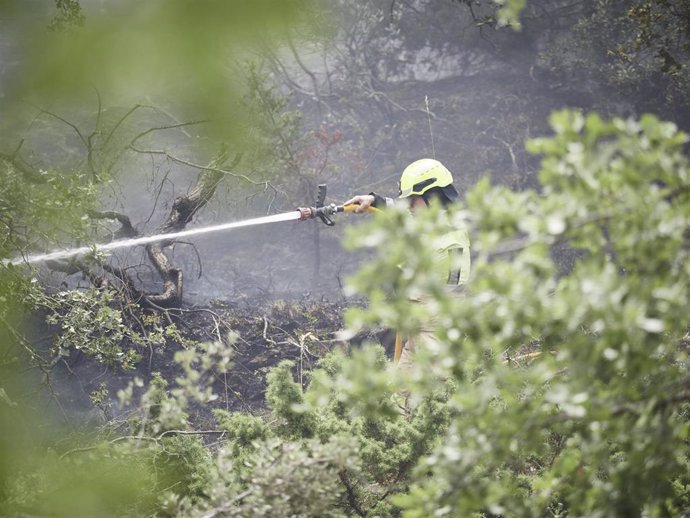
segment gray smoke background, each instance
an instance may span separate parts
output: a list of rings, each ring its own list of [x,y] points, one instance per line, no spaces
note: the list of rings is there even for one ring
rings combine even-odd
[[[452,171],[461,194],[483,176],[518,189],[535,186],[539,159],[524,152],[524,140],[548,133],[548,113],[563,106],[600,111],[604,116],[634,116],[650,107],[649,96],[625,97],[614,92],[589,69],[569,65],[585,45],[563,52],[573,37],[587,37],[580,25],[597,11],[596,2],[532,1],[524,12],[521,32],[490,22],[496,6],[491,2],[409,0],[356,3],[335,0],[322,30],[330,37],[293,38],[286,46],[254,57],[261,77],[286,103],[282,111],[299,117],[290,134],[289,151],[277,149],[285,142],[272,135],[277,157],[243,159],[236,172],[254,180],[254,184],[235,177],[225,179],[212,201],[190,223],[188,229],[293,210],[296,206],[313,206],[316,184],[329,184],[328,201],[339,203],[353,195],[373,191],[395,196],[397,177],[409,162],[433,155]],[[171,258],[185,271],[184,303],[193,305],[218,300],[240,303],[278,298],[339,298],[344,280],[367,258],[341,249],[343,227],[359,224],[364,216],[342,215],[332,229],[316,221],[281,223],[201,236],[175,244]],[[118,163],[116,181],[103,192],[102,208],[127,214],[141,235],[154,234],[169,212],[174,199],[190,190],[198,170],[183,163],[204,164],[212,157],[204,147],[203,136],[193,126],[150,133],[136,141],[136,148],[158,153],[130,152]],[[24,106],[24,149],[32,150],[26,160],[40,167],[77,165],[83,158],[76,133],[55,114],[84,129],[94,124],[97,103],[107,101],[107,94],[86,91],[79,106]],[[15,54],[21,36],[15,19],[2,20],[0,81],[5,84],[21,67],[21,57]],[[173,102],[140,111],[143,116],[130,122],[129,135],[185,121]],[[145,252],[138,248],[113,252],[113,262],[121,266],[143,264]],[[684,125],[687,113],[657,101],[655,111]],[[79,286],[87,282],[77,274],[66,278],[45,272],[53,285]],[[118,119],[130,106],[105,107],[97,117]],[[110,8],[105,2],[81,2],[84,16]],[[595,64],[606,64],[606,44],[600,45],[601,55],[591,52],[597,42],[591,43],[588,58]],[[153,271],[142,269],[137,278],[154,290],[158,279]],[[51,6],[41,2],[38,13],[50,18]]]

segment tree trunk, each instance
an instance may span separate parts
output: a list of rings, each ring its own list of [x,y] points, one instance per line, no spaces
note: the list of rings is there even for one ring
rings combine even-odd
[[[199,173],[196,185],[187,195],[178,197],[173,204],[171,211],[166,221],[158,230],[162,233],[177,232],[183,230],[201,208],[205,206],[215,193],[217,187],[225,174],[221,169],[227,158],[227,154],[223,153],[208,166],[208,167]],[[147,245],[147,254],[163,281],[163,289],[161,293],[146,295],[144,301],[160,307],[175,307],[181,304],[183,289],[183,272],[172,264],[166,254],[164,250],[174,242],[172,241],[163,241]],[[237,156],[232,165],[236,165],[239,160]]]

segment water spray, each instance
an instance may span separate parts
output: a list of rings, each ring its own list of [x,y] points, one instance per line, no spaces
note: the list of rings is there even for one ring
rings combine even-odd
[[[299,208],[289,212],[221,224],[174,232],[115,241],[104,244],[97,244],[41,254],[35,254],[3,261],[4,266],[37,263],[74,257],[91,253],[103,252],[117,249],[150,244],[155,242],[171,240],[214,232],[224,231],[238,228],[289,221],[302,221],[318,217],[327,226],[334,226],[331,216],[340,212],[354,212],[356,205],[338,206],[334,204],[324,205],[326,193],[326,185],[318,185],[317,207]]]

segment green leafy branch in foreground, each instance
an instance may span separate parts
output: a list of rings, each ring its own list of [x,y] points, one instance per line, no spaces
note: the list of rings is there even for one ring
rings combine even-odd
[[[283,362],[270,373],[267,399],[271,414],[265,418],[220,410],[214,411],[227,435],[217,458],[218,478],[207,488],[209,499],[184,498],[178,501],[177,513],[181,516],[229,515],[234,516],[395,516],[399,513],[389,500],[391,495],[405,492],[411,472],[422,456],[430,452],[448,422],[447,393],[439,392],[424,399],[411,419],[406,419],[391,400],[393,378],[387,369],[388,363],[380,347],[367,347],[348,358],[338,351],[324,357],[311,375],[311,382],[304,392],[294,378],[293,362]],[[364,391],[376,397],[363,396]],[[356,387],[354,393],[347,387]]]
[[[687,374],[687,314],[690,271],[687,240],[690,218],[688,161],[682,152],[687,136],[653,117],[605,122],[596,116],[564,111],[552,115],[554,137],[532,140],[528,150],[543,155],[541,174],[542,191],[513,192],[481,182],[467,194],[467,211],[411,219],[400,213],[389,214],[367,232],[359,229],[349,237],[354,244],[377,247],[379,257],[356,276],[353,286],[378,301],[366,312],[353,314],[350,321],[357,326],[378,320],[407,329],[433,317],[439,324],[439,345],[425,352],[414,380],[421,395],[433,381],[429,375],[456,380],[458,389],[449,402],[455,416],[442,446],[420,464],[411,494],[395,499],[409,517],[488,513],[518,516],[547,516],[566,510],[570,516],[650,516],[679,514],[677,488],[687,484],[688,403],[690,399],[690,379]],[[449,298],[430,278],[425,289],[434,295],[429,305],[411,305],[407,300],[430,269],[435,229],[445,216],[445,225],[468,225],[475,231],[473,277],[463,298]],[[515,369],[507,359],[535,342],[542,350],[529,369]],[[571,271],[560,271],[551,254],[567,247],[576,259]],[[396,290],[385,304],[379,280],[397,281]],[[392,273],[399,264],[405,265],[396,278]]]

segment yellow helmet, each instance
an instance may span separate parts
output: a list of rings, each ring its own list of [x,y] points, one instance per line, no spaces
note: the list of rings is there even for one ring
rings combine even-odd
[[[399,184],[400,190],[399,198],[406,198],[412,195],[422,195],[434,187],[438,187],[445,191],[452,190],[457,198],[457,193],[451,185],[453,181],[452,175],[448,169],[438,161],[433,159],[425,158],[415,161],[406,167],[401,176]]]

